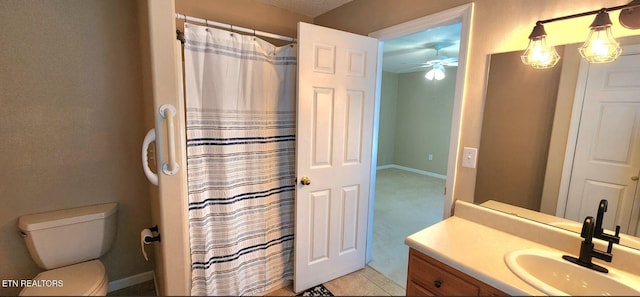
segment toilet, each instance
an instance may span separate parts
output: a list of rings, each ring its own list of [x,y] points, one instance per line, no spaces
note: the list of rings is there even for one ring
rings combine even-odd
[[[32,258],[39,267],[46,270],[38,274],[31,280],[25,282],[19,296],[42,296],[46,295],[67,296],[105,296],[108,289],[108,278],[103,264],[98,258],[105,254],[109,249],[115,237],[117,225],[117,203],[109,203],[27,215],[20,217],[18,221],[19,228]]]

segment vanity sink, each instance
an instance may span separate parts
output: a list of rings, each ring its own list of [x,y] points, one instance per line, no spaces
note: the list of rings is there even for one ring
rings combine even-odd
[[[510,270],[525,282],[548,295],[613,295],[621,296],[640,295],[640,284],[628,285],[623,277],[612,272],[606,273],[597,272],[562,259],[562,254],[555,252],[540,250],[520,250],[505,254],[505,261]]]
[[[548,224],[555,226],[560,228],[578,233],[580,233],[582,228],[582,224],[577,223],[573,222],[566,222],[560,221],[562,222],[552,222]],[[623,245],[638,249],[640,249],[640,242],[637,238],[623,234],[620,234],[620,244]],[[610,230],[605,230],[606,233],[613,234],[614,232]]]

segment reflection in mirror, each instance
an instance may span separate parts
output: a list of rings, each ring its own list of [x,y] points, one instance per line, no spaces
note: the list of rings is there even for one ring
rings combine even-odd
[[[533,69],[520,62],[521,51],[491,55],[478,160],[474,201],[485,206],[512,213],[518,208],[518,215],[574,231],[586,215],[596,216],[597,202],[602,198],[609,199],[609,211],[605,214],[604,227],[612,230],[617,223],[627,235],[637,235],[640,230],[638,217],[640,210],[640,191],[636,191],[637,181],[626,182],[627,186],[621,188],[621,183],[593,182],[583,179],[581,192],[593,194],[576,202],[569,199],[571,171],[575,151],[580,151],[581,142],[577,135],[584,135],[578,129],[582,107],[587,108],[588,95],[586,79],[589,69],[598,69],[607,66],[584,64],[592,68],[581,69],[581,60],[577,50],[579,43],[555,47],[563,59],[552,69]],[[606,143],[619,143],[627,138],[629,156],[637,151],[640,164],[640,139],[628,140],[640,136],[636,121],[630,125],[633,131],[625,134],[628,138],[623,137],[619,127],[624,116],[640,118],[640,102],[628,103],[623,107],[612,108],[608,111],[603,107],[612,106],[611,102],[596,102],[596,109],[600,114],[593,114],[591,118],[607,117],[619,120],[609,125],[616,133],[600,133],[606,136],[618,135],[606,138]],[[631,50],[622,55],[637,51],[637,55],[621,63],[627,72],[636,73],[628,78],[612,79],[611,74],[604,75],[601,80],[613,85],[625,83],[629,81],[631,85],[619,86],[618,91],[624,89],[627,96],[640,98],[640,86],[637,79],[640,72],[640,36],[632,36],[618,39],[621,44]],[[640,248],[640,238],[625,235],[627,244],[623,239],[621,244]],[[621,152],[620,145],[614,145],[610,153]],[[638,61],[638,68],[630,69],[634,61]],[[622,192],[631,193],[627,198],[621,198]],[[619,93],[607,97],[618,97]]]
[[[493,200],[488,200],[479,205],[486,207],[513,215],[532,220],[543,223],[577,233],[580,233],[582,228],[582,223],[567,219],[520,207]],[[625,234],[620,234],[620,244],[637,249],[640,249],[640,238],[638,237]],[[605,229],[605,233],[614,235],[615,231],[609,229]]]

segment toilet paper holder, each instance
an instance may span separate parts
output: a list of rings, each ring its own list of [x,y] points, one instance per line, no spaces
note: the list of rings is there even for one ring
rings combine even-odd
[[[148,244],[149,243],[157,241],[159,242],[161,239],[160,234],[156,235],[158,236],[149,237],[145,237],[144,240],[144,242]],[[159,233],[158,226],[159,225],[155,225],[155,226],[148,228],[151,232]]]
[[[144,239],[145,243],[149,243],[157,241],[159,242],[160,240],[160,235],[156,235],[158,236],[151,237],[147,237]]]

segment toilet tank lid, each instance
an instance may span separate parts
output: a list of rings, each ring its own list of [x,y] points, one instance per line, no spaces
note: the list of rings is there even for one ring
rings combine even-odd
[[[52,211],[22,216],[18,220],[19,229],[23,231],[31,231],[57,227],[76,223],[102,219],[109,217],[115,213],[117,209],[117,203],[109,203],[105,204],[101,204],[75,208]]]

